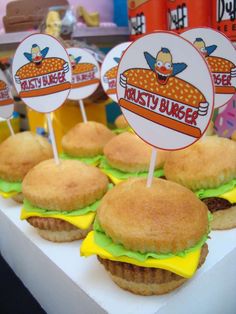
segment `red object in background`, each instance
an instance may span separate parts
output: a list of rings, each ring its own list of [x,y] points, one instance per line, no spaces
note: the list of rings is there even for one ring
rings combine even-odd
[[[211,27],[211,14],[212,16],[211,8],[211,0],[171,0],[167,0],[168,22],[168,30],[171,30],[180,33],[190,28],[199,27]]]
[[[137,38],[156,30],[166,30],[167,28],[166,0],[128,0],[128,10],[129,20],[130,36],[131,40],[135,40]]]
[[[236,41],[236,0],[212,0],[212,24],[213,28],[217,29],[222,32],[229,37],[232,41]]]

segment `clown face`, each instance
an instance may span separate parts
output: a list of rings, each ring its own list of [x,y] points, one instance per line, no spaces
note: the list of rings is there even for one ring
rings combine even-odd
[[[208,54],[206,48],[206,46],[203,40],[199,41],[200,40],[197,40],[193,43],[194,45],[201,53],[205,58]]]
[[[169,78],[172,74],[173,70],[172,56],[170,52],[169,51],[165,52],[166,51],[162,49],[157,55],[156,59],[155,70],[155,71],[157,78],[158,83],[162,84],[162,85],[166,84]]]
[[[37,47],[32,47],[31,51],[32,57],[32,61],[37,64],[40,64],[43,58],[43,57],[40,50],[39,46],[35,46]]]

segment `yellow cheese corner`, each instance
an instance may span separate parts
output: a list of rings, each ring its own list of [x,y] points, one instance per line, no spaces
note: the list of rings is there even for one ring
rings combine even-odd
[[[20,193],[15,191],[11,192],[6,192],[0,191],[0,195],[3,197],[7,199],[7,198],[11,198],[11,197],[16,195]]]
[[[236,203],[236,186],[234,189],[219,196],[221,198],[225,199],[231,203],[232,204]]]
[[[98,255],[102,258],[107,259],[114,261],[124,262],[132,264],[143,267],[158,268],[167,270],[179,275],[185,278],[191,278],[194,274],[197,268],[199,261],[200,257],[201,249],[197,249],[196,251],[186,254],[186,256],[182,257],[177,256],[164,259],[160,259],[148,258],[145,262],[141,262],[132,258],[126,256],[116,257],[111,254],[104,249],[97,245],[94,240],[94,231],[91,231],[87,236],[82,243],[80,250],[81,257],[82,256]]]
[[[106,170],[101,168],[100,170],[106,175],[108,176],[112,183],[114,183],[116,185],[124,181],[125,180],[121,180],[115,177],[109,173],[110,172]]]
[[[35,212],[27,212],[23,207],[21,210],[21,214],[20,219],[23,220],[33,216],[45,218],[54,218],[63,220],[79,228],[84,230],[89,228],[93,222],[96,214],[95,212],[90,212],[84,215],[78,216],[66,216],[59,214],[51,215],[49,214],[46,216],[42,214]]]

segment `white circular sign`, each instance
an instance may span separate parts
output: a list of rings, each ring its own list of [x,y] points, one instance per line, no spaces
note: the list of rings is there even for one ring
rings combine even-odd
[[[218,31],[208,28],[194,28],[182,33],[181,35],[192,43],[201,53],[206,60],[212,73],[215,87],[215,108],[221,107],[227,103],[234,95],[236,91],[236,51],[230,40],[222,33]]]
[[[117,76],[118,64],[120,60],[122,55],[131,43],[132,42],[127,42],[119,44],[112,49],[109,52],[106,56],[102,64],[101,71],[101,81],[103,88],[105,92],[113,101],[117,102],[117,95],[116,88],[117,82],[116,80]]]
[[[70,93],[68,97],[73,100],[83,99],[93,94],[97,88],[100,82],[100,71],[98,63],[92,54],[85,50],[80,48],[68,48],[67,51],[69,55],[71,63],[72,69],[72,85]]]
[[[131,44],[122,57],[118,67],[117,84],[118,101],[125,117],[132,128],[143,140],[158,148],[168,150],[177,150],[188,146],[199,140],[206,130],[212,115],[214,103],[214,91],[212,77],[206,62],[202,56],[192,44],[183,38],[176,34],[168,32],[156,32],[142,37]]]
[[[33,109],[39,112],[45,113],[53,111],[61,106],[67,98],[70,91],[72,72],[68,54],[64,48],[57,39],[49,35],[43,34],[32,34],[21,42],[16,51],[13,61],[12,69],[13,73],[13,80],[17,91],[19,95],[26,104]]]
[[[3,71],[0,70],[0,117],[6,119],[10,118],[12,116],[14,109],[14,102],[13,97],[11,93],[10,89],[8,85],[8,82],[3,72]]]

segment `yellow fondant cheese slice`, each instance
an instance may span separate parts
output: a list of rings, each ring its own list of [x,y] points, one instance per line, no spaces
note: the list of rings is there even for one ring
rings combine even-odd
[[[234,189],[219,196],[219,197],[227,200],[232,204],[236,203],[236,186]]]
[[[95,217],[96,212],[90,212],[84,215],[78,216],[66,216],[59,214],[51,215],[49,214],[46,216],[42,214],[35,212],[27,212],[23,207],[21,210],[21,217],[20,215],[21,220],[23,220],[33,216],[45,218],[55,218],[63,220],[79,228],[84,230],[89,228],[93,222]]]
[[[186,278],[189,278],[193,276],[197,268],[199,261],[201,249],[197,249],[197,250],[187,254],[183,257],[176,256],[164,259],[160,259],[148,258],[145,262],[141,262],[135,259],[126,256],[116,257],[111,254],[104,249],[97,245],[94,240],[94,231],[91,231],[87,236],[82,243],[80,250],[81,257],[82,256],[98,255],[102,258],[107,259],[114,261],[124,262],[132,264],[143,267],[158,268],[167,270]]]
[[[20,193],[15,191],[11,192],[6,192],[0,191],[0,195],[5,198],[11,198],[11,197],[16,195]]]
[[[112,183],[114,183],[116,185],[119,183],[124,181],[125,180],[121,180],[115,177],[109,173],[110,172],[104,169],[101,169],[101,170],[104,174],[108,176]]]

